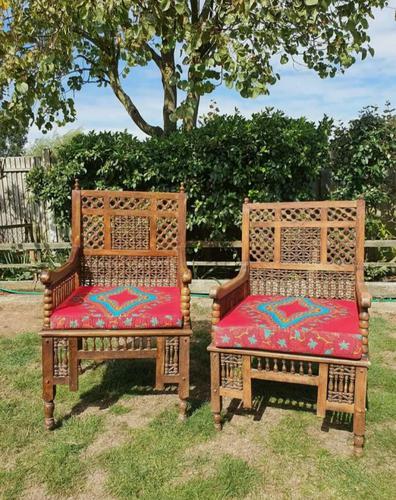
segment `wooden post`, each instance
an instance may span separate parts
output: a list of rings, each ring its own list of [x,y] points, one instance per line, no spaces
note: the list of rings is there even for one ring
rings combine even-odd
[[[242,368],[243,390],[243,407],[247,409],[252,409],[252,400],[251,377],[251,357],[243,354],[242,359]]]
[[[366,396],[367,386],[367,368],[363,367],[358,367],[356,370],[355,393],[354,402],[355,407],[353,421],[354,443],[354,449],[355,455],[360,456],[362,455],[363,451],[365,431]]]
[[[221,421],[222,399],[220,395],[220,354],[216,352],[210,352],[211,372],[211,406],[214,419],[215,425],[216,430],[221,430]]]
[[[178,390],[180,399],[179,406],[179,417],[182,421],[186,419],[187,402],[189,395],[189,363],[190,361],[189,356],[190,336],[181,336],[179,342],[180,349],[179,352],[179,375],[180,377]]]
[[[328,363],[319,363],[319,375],[317,395],[317,411],[316,413],[318,417],[324,418],[326,415],[327,386],[328,382]]]

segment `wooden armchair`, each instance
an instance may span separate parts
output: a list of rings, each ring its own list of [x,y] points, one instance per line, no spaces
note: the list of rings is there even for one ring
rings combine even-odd
[[[181,418],[185,418],[186,402],[189,395],[189,346],[191,333],[189,285],[192,273],[187,269],[185,260],[186,198],[183,185],[179,193],[129,192],[80,190],[77,182],[72,194],[72,250],[69,260],[62,268],[41,273],[41,281],[45,285],[44,302],[44,326],[42,331],[43,391],[46,428],[54,428],[54,399],[57,384],[67,384],[72,391],[77,390],[80,360],[89,359],[94,360],[152,358],[156,360],[156,389],[162,390],[165,384],[178,384]]]
[[[362,452],[365,430],[366,393],[368,361],[368,325],[371,300],[363,281],[365,200],[349,201],[278,203],[250,203],[246,199],[243,208],[242,241],[242,268],[236,278],[212,291],[211,295],[214,300],[212,318],[212,342],[208,349],[211,357],[211,400],[216,428],[221,429],[222,397],[242,399],[244,408],[252,408],[252,379],[257,379],[317,386],[317,415],[324,418],[327,411],[353,413],[354,450],[358,455]]]

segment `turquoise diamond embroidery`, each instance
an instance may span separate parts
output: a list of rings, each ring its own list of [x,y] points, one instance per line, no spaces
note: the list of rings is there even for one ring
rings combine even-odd
[[[156,295],[143,291],[136,287],[118,287],[104,292],[100,292],[96,294],[92,294],[89,298],[90,301],[97,303],[104,307],[112,316],[117,317],[127,312],[136,307],[146,303],[156,301],[157,297]]]
[[[261,303],[256,307],[259,311],[270,316],[273,321],[282,329],[295,325],[306,319],[325,315],[331,312],[329,308],[313,302],[311,299],[307,298],[288,297],[274,301]],[[289,305],[295,303],[295,302],[304,307],[305,311],[299,311],[287,317],[284,312],[279,308],[282,306]]]

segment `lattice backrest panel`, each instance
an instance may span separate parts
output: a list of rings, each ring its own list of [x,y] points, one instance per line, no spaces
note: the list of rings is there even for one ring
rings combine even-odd
[[[73,234],[79,234],[83,254],[82,258],[81,279],[87,284],[112,284],[124,282],[137,284],[166,285],[175,284],[179,258],[185,251],[185,193],[168,193],[82,190],[73,192],[73,225],[80,226],[73,229]]]
[[[107,191],[81,191],[81,229],[82,245],[85,254],[94,255],[99,255],[111,253],[134,255],[160,255],[163,251],[167,255],[177,255],[179,240],[180,198],[185,195],[177,193],[151,193]]]
[[[350,283],[355,271],[363,267],[364,223],[364,200],[352,201],[275,203],[252,204],[248,203],[244,204],[243,243],[243,260],[250,262],[252,288],[263,288],[264,284],[260,284],[259,275],[269,280],[262,292],[285,294],[289,290],[295,290],[297,295],[325,296],[340,296],[349,297],[355,288]],[[327,289],[323,280],[331,279],[334,285],[334,290]],[[340,273],[336,280],[335,273]]]

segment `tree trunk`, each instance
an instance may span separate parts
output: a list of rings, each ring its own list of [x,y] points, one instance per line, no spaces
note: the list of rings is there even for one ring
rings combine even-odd
[[[148,124],[141,115],[129,96],[126,93],[123,89],[120,82],[118,72],[115,70],[109,72],[109,77],[110,85],[115,94],[118,99],[123,105],[129,115],[137,126],[145,133],[150,136],[155,136],[159,137],[163,135],[164,131],[161,127]]]
[[[165,134],[169,134],[177,130],[177,123],[170,118],[172,114],[176,109],[177,105],[177,88],[175,84],[171,84],[170,80],[174,74],[175,70],[174,53],[174,51],[162,53],[161,75],[164,95],[163,108],[163,121]]]
[[[185,117],[183,121],[183,126],[185,130],[189,131],[196,127],[197,125],[198,113],[200,101],[200,96],[195,93],[189,93],[185,101],[192,107],[193,113]]]

